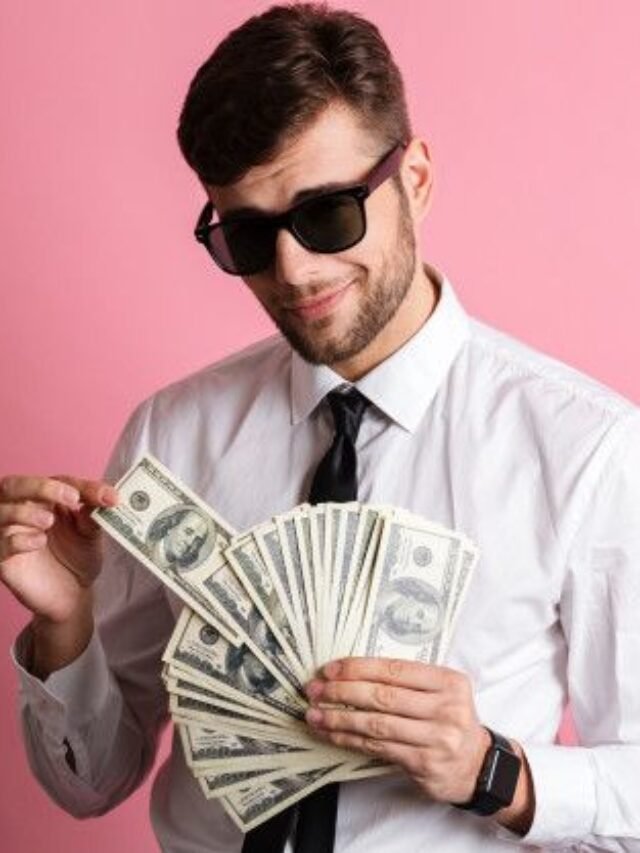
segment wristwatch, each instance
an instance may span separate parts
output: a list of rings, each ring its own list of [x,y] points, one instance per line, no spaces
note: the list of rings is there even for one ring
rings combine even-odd
[[[486,727],[492,742],[486,753],[477,781],[473,796],[468,802],[454,805],[458,808],[484,816],[493,814],[500,809],[510,805],[513,799],[522,763],[521,758],[516,754],[508,740],[501,735]]]

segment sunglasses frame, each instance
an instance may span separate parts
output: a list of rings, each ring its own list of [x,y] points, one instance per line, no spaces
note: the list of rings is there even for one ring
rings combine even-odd
[[[366,234],[367,226],[366,212],[364,202],[379,186],[398,171],[407,146],[406,142],[399,142],[391,148],[373,168],[364,180],[354,185],[313,196],[297,204],[280,214],[245,217],[237,220],[222,220],[215,223],[211,222],[215,211],[213,203],[209,200],[205,205],[199,216],[194,232],[195,239],[203,245],[216,264],[229,275],[246,276],[257,274],[268,269],[273,260],[267,265],[248,272],[231,269],[215,254],[209,239],[212,232],[232,222],[252,223],[259,222],[262,226],[267,225],[276,232],[285,227],[306,250],[321,254],[334,254],[351,248],[363,239]],[[298,231],[295,224],[295,217],[300,210],[321,200],[345,196],[354,198],[359,204],[363,227],[362,234],[355,240],[339,249],[322,251],[311,246]]]

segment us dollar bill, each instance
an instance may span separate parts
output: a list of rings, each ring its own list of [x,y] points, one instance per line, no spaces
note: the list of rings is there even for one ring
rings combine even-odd
[[[311,577],[298,535],[298,528],[296,524],[296,517],[300,513],[293,512],[286,514],[282,514],[274,518],[278,536],[278,542],[285,565],[287,575],[290,579],[290,585],[295,591],[295,600],[294,604],[298,623],[302,639],[300,643],[301,653],[309,672],[313,670],[314,615],[313,610],[314,600],[311,585]]]
[[[265,781],[285,775],[289,772],[286,768],[279,767],[274,769],[267,768],[242,770],[234,772],[206,772],[196,777],[204,794],[207,799],[216,799],[232,791],[247,787],[247,785],[258,779]]]
[[[262,663],[245,644],[233,645],[222,634],[192,611],[185,609],[181,615],[163,656],[163,661],[199,673],[209,682],[215,684],[217,692],[262,708],[267,707],[296,719],[303,719],[305,704],[286,691],[275,676]]]
[[[238,634],[219,612],[214,603],[193,580],[195,573],[209,566],[215,566],[218,555],[227,548],[236,531],[220,517],[161,463],[150,454],[146,454],[130,469],[116,485],[120,500],[118,506],[95,509],[91,517],[109,534],[206,621],[213,625],[232,643],[239,642]]]
[[[220,727],[218,716],[210,718],[207,722],[192,720],[186,725],[181,722],[180,730],[187,763],[198,776],[211,769],[238,769],[246,767],[285,766],[290,770],[302,768],[321,767],[334,763],[351,760],[352,755],[346,750],[319,742],[308,736],[302,735],[294,739],[279,738],[272,730],[249,732],[236,731],[231,727]],[[277,762],[268,760],[277,754]]]
[[[288,758],[303,756],[308,752],[304,747],[293,744],[279,743],[265,739],[225,732],[202,726],[192,724],[178,726],[182,742],[185,760],[190,768],[229,773],[231,767],[235,770],[265,768],[272,769],[282,763]]]
[[[331,782],[337,774],[340,764],[306,772],[297,773],[264,785],[259,783],[224,796],[219,801],[242,832],[246,832],[293,804],[320,787]]]
[[[263,557],[253,532],[233,540],[225,555],[246,591],[253,601],[276,639],[278,645],[285,653],[289,667],[296,675],[296,684],[301,690],[308,673],[297,644],[295,622],[287,596],[282,589],[280,580],[274,577]]]
[[[246,644],[251,650],[274,675],[288,692],[301,697],[303,693],[303,685],[297,669],[290,661],[290,653],[285,649],[265,618],[262,611],[240,581],[236,572],[229,562],[226,554],[218,556],[218,564],[197,579],[198,584],[215,604],[216,609],[233,628],[242,642]],[[269,613],[273,614],[277,607],[277,599],[273,599]],[[237,550],[235,538],[229,547]]]
[[[203,681],[197,682],[185,673],[169,665],[167,672],[162,678],[169,693],[205,702],[217,713],[228,713],[231,719],[242,721],[248,724],[266,723],[274,726],[287,727],[290,721],[288,716],[280,715],[276,716],[270,708],[260,708],[232,700],[227,696],[222,695],[204,684]]]
[[[296,721],[291,721],[288,726],[278,726],[276,722],[263,719],[250,720],[236,712],[231,712],[213,705],[204,699],[173,692],[169,695],[169,709],[173,719],[177,721],[204,726],[213,730],[230,734],[241,734],[248,737],[263,738],[270,741],[311,749],[316,747],[317,741],[310,737],[308,728]]]
[[[385,520],[378,556],[374,567],[361,636],[358,642],[358,653],[369,656],[418,660],[427,663],[435,663],[441,658],[441,647],[447,636],[447,619],[455,592],[462,552],[460,535],[427,524],[409,523],[391,516]]]

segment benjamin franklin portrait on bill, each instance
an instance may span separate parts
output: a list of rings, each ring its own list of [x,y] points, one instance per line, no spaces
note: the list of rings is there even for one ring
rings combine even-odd
[[[383,591],[379,619],[379,628],[395,640],[405,645],[417,645],[435,637],[440,629],[444,617],[442,601],[436,589],[429,584],[416,578],[397,578]]]
[[[150,558],[159,567],[163,569],[172,568],[179,573],[193,569],[202,564],[211,553],[215,545],[216,533],[212,522],[197,507],[181,504],[176,504],[160,513],[150,527],[147,539],[150,549]]]

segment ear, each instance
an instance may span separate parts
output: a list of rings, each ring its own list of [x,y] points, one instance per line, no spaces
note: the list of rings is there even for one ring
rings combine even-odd
[[[413,138],[408,145],[404,156],[401,171],[402,178],[415,222],[422,221],[430,208],[432,195],[434,172],[427,145],[424,141],[418,138]]]

